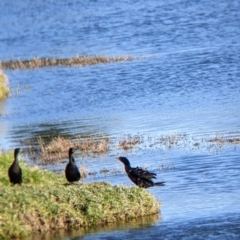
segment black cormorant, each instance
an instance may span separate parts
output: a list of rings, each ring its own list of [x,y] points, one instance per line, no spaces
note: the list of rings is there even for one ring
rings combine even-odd
[[[129,160],[125,157],[120,157],[118,158],[125,166],[125,170],[130,180],[138,186],[144,188],[146,188],[154,186],[162,186],[166,185],[164,183],[166,182],[158,182],[154,183],[151,179],[156,178],[156,174],[143,169],[138,167],[134,168],[131,167]]]
[[[22,171],[19,165],[18,158],[18,156],[20,152],[20,148],[16,148],[14,151],[14,160],[12,164],[8,170],[8,175],[11,183],[14,184],[20,184],[21,186],[22,180]]]
[[[81,176],[79,170],[76,165],[75,162],[74,158],[72,156],[73,152],[74,154],[74,150],[73,148],[69,148],[69,162],[66,167],[65,172],[66,180],[67,178],[68,182],[73,183],[71,182],[79,181]]]

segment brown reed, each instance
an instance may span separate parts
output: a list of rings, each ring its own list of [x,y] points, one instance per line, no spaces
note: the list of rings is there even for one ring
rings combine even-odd
[[[135,136],[130,135],[126,135],[123,139],[119,141],[118,146],[118,148],[123,148],[121,149],[127,150],[131,149],[135,146],[141,143],[142,141],[140,136],[138,135],[133,135]]]
[[[119,62],[132,61],[134,58],[130,56],[118,56],[114,57],[96,56],[75,56],[77,57],[67,58],[36,58],[25,60],[12,60],[4,61],[0,62],[0,68],[3,69],[9,69],[13,70],[18,69],[30,69],[48,67],[61,66],[65,66],[69,67],[76,66],[83,67],[87,65],[103,64],[115,62]]]
[[[109,138],[105,136],[98,138],[84,138],[78,135],[75,139],[71,139],[58,136],[59,137],[51,137],[50,140],[45,138],[39,137],[35,140],[33,139],[22,142],[24,144],[29,144],[33,143],[34,148],[39,148],[40,152],[40,162],[45,163],[49,163],[61,161],[63,159],[68,157],[68,149],[73,146],[76,150],[80,150],[80,154],[83,156],[92,156],[104,154],[108,153],[109,147]],[[35,158],[35,152],[31,150],[30,153],[31,157]]]
[[[177,133],[172,135],[164,135],[154,138],[146,138],[142,135],[124,135],[120,140],[112,139],[105,135],[101,136],[89,137],[78,135],[73,138],[61,137],[63,136],[44,138],[40,137],[22,140],[20,143],[25,147],[28,147],[28,153],[31,159],[38,160],[42,163],[50,163],[59,162],[68,157],[68,150],[71,146],[78,150],[81,157],[94,157],[108,154],[111,151],[116,151],[116,148],[124,150],[130,150],[137,146],[141,149],[146,149],[149,147],[163,148],[166,150],[171,150],[177,148],[191,148],[191,150],[201,149],[205,149],[208,151],[212,151],[215,149],[222,148],[226,144],[240,144],[240,137],[230,138],[224,137],[218,134],[215,136],[210,138],[208,137],[192,138],[186,134],[181,134]],[[89,172],[88,175],[95,175]]]

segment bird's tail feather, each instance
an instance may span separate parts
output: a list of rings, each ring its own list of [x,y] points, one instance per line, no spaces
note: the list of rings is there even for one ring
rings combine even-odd
[[[165,186],[165,182],[157,182],[153,184],[155,185],[153,186]]]

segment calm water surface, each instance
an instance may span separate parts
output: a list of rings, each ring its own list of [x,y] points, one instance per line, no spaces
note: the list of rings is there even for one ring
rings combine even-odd
[[[25,70],[6,71],[12,92],[11,97],[0,103],[0,148],[11,149],[19,145],[19,140],[39,136],[72,136],[82,134],[93,136],[103,134],[117,140],[126,134],[139,134],[146,139],[156,138],[162,135],[185,134],[189,137],[183,144],[169,149],[159,146],[151,147],[147,142],[127,153],[120,149],[112,150],[109,155],[96,158],[79,158],[78,164],[94,171],[100,168],[120,169],[120,173],[89,177],[84,181],[106,181],[115,184],[132,184],[122,171],[122,164],[115,159],[119,155],[127,155],[134,166],[145,166],[159,174],[157,179],[167,181],[165,188],[153,188],[148,190],[162,203],[161,212],[157,218],[107,227],[58,235],[55,239],[140,239],[190,239],[238,239],[240,235],[240,145],[226,144],[220,146],[209,143],[203,140],[217,134],[229,138],[240,137],[240,3],[236,0],[222,0],[215,2],[203,1],[180,1],[176,0],[162,1],[123,1],[119,2],[105,1],[67,1],[58,2],[50,0],[22,1],[17,2],[2,0],[0,4],[0,60],[15,59],[29,59],[35,57],[70,57],[78,55],[102,55],[106,56],[129,55],[142,58],[130,62],[91,66],[83,68],[70,68],[62,67]],[[56,165],[45,165],[41,167],[56,171],[63,171],[66,162]],[[192,146],[196,141],[200,143],[199,147]]]

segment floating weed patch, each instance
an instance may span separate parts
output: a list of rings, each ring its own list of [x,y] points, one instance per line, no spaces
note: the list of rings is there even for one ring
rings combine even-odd
[[[23,172],[23,181],[22,186],[10,186],[7,175],[7,170],[13,159],[13,153],[3,153],[0,157],[0,184],[1,188],[0,195],[0,238],[4,239],[17,238],[33,235],[33,237],[35,232],[41,232],[50,231],[58,229],[76,229],[82,227],[101,225],[108,223],[116,222],[120,220],[127,220],[160,212],[159,211],[160,204],[149,192],[144,189],[136,187],[132,188],[124,186],[113,186],[107,183],[101,182],[82,184],[67,184],[64,176],[35,168],[31,168],[20,162]]]
[[[222,135],[218,134],[217,133],[215,137],[208,140],[208,142],[213,142],[219,144],[220,147],[222,147],[226,141]]]
[[[43,164],[59,162],[68,157],[68,148],[73,147],[79,151],[81,157],[94,157],[104,155],[121,150],[127,151],[128,150],[144,151],[151,148],[161,149],[165,151],[169,151],[179,149],[187,149],[191,151],[202,151],[213,152],[215,153],[222,149],[227,144],[232,144],[236,145],[240,143],[239,134],[232,138],[228,138],[216,133],[216,136],[210,135],[204,135],[194,136],[183,133],[177,133],[172,135],[162,135],[159,137],[152,137],[141,135],[124,135],[120,140],[106,136],[101,136],[89,137],[78,135],[73,138],[61,137],[50,137],[46,138],[39,137],[32,139],[25,139],[20,142],[21,145],[28,148],[28,153],[31,159],[38,160]]]
[[[158,139],[157,144],[159,144],[163,146],[167,149],[170,150],[175,147],[177,147],[182,144],[184,144],[185,141],[187,136],[185,135],[187,134],[180,134],[179,133],[172,135],[168,135],[162,136]]]
[[[240,137],[230,138],[224,137],[223,135],[217,134],[216,135],[216,136],[212,138],[211,138],[207,141],[210,142],[218,144],[222,147],[225,143],[238,144],[240,143]]]
[[[226,139],[227,142],[234,144],[240,144],[240,137],[238,138]]]
[[[135,136],[130,135],[126,135],[122,140],[120,140],[118,144],[118,148],[123,148],[121,149],[127,150],[131,149],[135,146],[141,143],[142,142],[141,137],[140,135],[133,135]]]
[[[106,64],[106,63],[119,62],[131,61],[138,58],[136,58],[129,56],[106,57],[104,57],[106,56],[75,56],[77,57],[67,58],[35,58],[27,60],[14,60],[4,61],[0,62],[0,68],[5,69],[9,69],[13,70],[18,69],[29,69],[46,67],[63,66],[71,67],[76,66],[83,67],[87,65]]]
[[[236,145],[240,144],[240,138],[238,137],[229,138],[225,136],[222,134],[217,133],[214,137],[211,137],[211,138],[207,140],[208,145],[207,146],[208,151],[211,152],[217,153],[220,151],[218,150],[224,149],[222,148],[226,145],[232,144],[230,145]]]
[[[175,133],[177,134],[169,135],[163,135],[160,137],[152,138],[154,137],[148,137],[146,141],[151,149],[152,147],[159,148],[163,148],[164,150],[183,149],[188,149],[192,151],[197,151],[195,150],[201,151],[206,150],[204,151],[216,153],[220,150],[223,149],[224,145],[229,144],[235,144],[235,145],[240,143],[240,137],[228,138],[220,134],[216,134],[214,137],[207,135],[192,136],[185,133],[179,134],[181,133]]]

